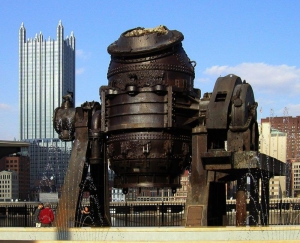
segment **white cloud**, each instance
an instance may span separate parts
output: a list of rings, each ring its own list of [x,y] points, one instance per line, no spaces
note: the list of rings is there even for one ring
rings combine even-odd
[[[12,106],[2,103],[0,103],[0,110],[11,110],[14,108]]]
[[[284,91],[285,95],[292,96],[296,94],[298,95],[298,91],[300,87],[300,69],[294,66],[280,65],[270,65],[263,63],[244,63],[234,66],[215,66],[208,68],[204,71],[204,74],[210,76],[223,76],[229,74],[234,74],[240,76],[243,80],[245,79],[253,88],[265,93],[276,93]]]
[[[80,58],[84,60],[86,60],[90,58],[91,54],[90,52],[86,52],[80,49],[78,50],[76,50],[76,58]]]
[[[271,65],[263,63],[242,63],[235,66],[213,66],[208,68],[202,73],[201,78],[198,78],[196,82],[200,82],[200,88],[207,86],[207,79],[212,80],[208,91],[212,92],[214,83],[218,77],[230,74],[234,74],[240,77],[252,86],[256,100],[259,104],[259,110],[262,106],[264,115],[262,117],[270,116],[273,111],[275,116],[283,116],[288,111],[289,116],[300,116],[300,68],[295,66],[281,65]]]
[[[80,74],[84,73],[85,69],[83,68],[80,68],[76,69],[76,75],[82,75]]]

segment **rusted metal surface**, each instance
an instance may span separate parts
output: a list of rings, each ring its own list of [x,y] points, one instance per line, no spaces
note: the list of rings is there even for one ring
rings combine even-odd
[[[257,169],[261,171],[269,172],[271,177],[276,176],[282,176],[286,175],[285,163],[272,157],[259,153],[256,151],[247,151],[235,152],[216,150],[205,152],[201,153],[201,157],[205,168],[205,170],[222,172],[230,174],[235,173],[237,178],[239,176],[238,172],[243,170],[248,171],[255,170]]]
[[[74,142],[73,148],[64,183],[62,190],[56,215],[54,224],[57,228],[63,230],[70,227],[74,227],[76,222],[75,217],[77,213],[78,207],[78,200],[80,193],[80,185],[83,176],[86,176],[86,173],[84,173],[86,160],[86,155],[88,143],[88,131],[86,127],[75,129],[78,134]]]
[[[247,211],[246,208],[247,203],[246,202],[247,198],[246,191],[246,185],[247,179],[246,175],[240,175],[237,181],[236,203],[236,225],[239,226],[246,226]]]
[[[91,194],[91,212],[93,215],[93,219],[96,225],[110,225],[110,218],[109,214],[107,196],[106,197],[107,187],[107,170],[103,169],[108,165],[104,161],[103,139],[100,130],[100,122],[101,118],[100,114],[101,108],[100,104],[96,102],[86,102],[80,107],[74,108],[71,101],[72,97],[67,94],[61,106],[55,110],[53,120],[54,128],[62,140],[67,141],[74,140],[71,157],[69,163],[60,199],[54,224],[60,229],[64,230],[68,227],[73,227],[79,225],[79,220],[81,212],[81,203],[83,191],[89,187]],[[89,164],[94,167],[90,177],[92,180],[88,180],[87,175]]]
[[[202,99],[200,90],[194,88],[195,62],[190,60],[182,46],[183,36],[181,32],[162,26],[149,29],[137,28],[126,31],[113,43],[107,48],[111,58],[107,74],[108,85],[100,87],[100,104],[96,102],[86,102],[80,107],[74,108],[71,99],[73,94],[66,94],[63,105],[55,110],[53,125],[60,138],[66,141],[75,140],[59,210],[63,214],[57,220],[57,225],[66,226],[69,216],[76,221],[76,211],[80,202],[78,196],[84,189],[83,185],[86,179],[86,167],[90,166],[92,181],[95,185],[90,191],[92,198],[99,198],[91,203],[99,225],[103,216],[109,224],[107,168],[108,164],[115,173],[114,187],[123,189],[126,194],[129,187],[144,187],[171,188],[174,193],[180,186],[180,176],[187,167],[191,169],[190,181],[191,185],[187,200],[187,206],[199,209],[201,225],[207,225],[207,222],[221,222],[223,210],[215,214],[212,207],[208,207],[212,186],[224,195],[225,182],[238,179],[237,206],[237,225],[244,225],[246,220],[245,210],[246,206],[244,189],[245,183],[243,179],[249,173],[255,174],[251,183],[258,184],[258,179],[265,179],[262,183],[263,189],[267,186],[270,176],[285,174],[285,165],[279,161],[258,154],[258,143],[257,106],[251,85],[232,74],[217,79],[213,92],[204,94]],[[77,204],[70,205],[70,209],[66,209],[62,206],[77,197]],[[257,198],[258,192],[252,189],[253,198]],[[192,215],[187,213],[185,218],[190,219]],[[218,219],[207,219],[214,216]],[[268,196],[263,197],[268,202]],[[258,216],[254,215],[254,222]],[[74,181],[69,181],[74,176]],[[80,154],[76,149],[80,148]]]
[[[194,227],[201,226],[203,225],[202,220],[203,210],[203,206],[201,205],[198,205],[194,206],[189,206],[187,209],[187,215],[186,222],[185,226],[190,227]]]
[[[72,96],[65,96],[61,107],[56,109],[54,114],[53,121],[54,127],[62,140],[70,141],[75,137],[74,134],[76,130],[76,137],[73,145],[72,152],[65,178],[54,224],[59,229],[64,229],[70,227],[74,227],[76,222],[76,216],[78,208],[78,199],[80,195],[80,188],[79,186],[83,178],[86,177],[87,171],[87,167],[86,158],[88,147],[88,113],[80,108],[74,109],[71,100]]]
[[[229,118],[229,114],[230,110],[228,109],[231,105],[234,89],[237,85],[242,84],[241,78],[234,75],[228,75],[224,77],[219,77],[216,82],[211,97],[210,101],[208,105],[207,110],[206,125],[207,129],[228,129],[228,123],[230,122]]]
[[[206,118],[206,127],[208,131],[208,142],[209,146],[208,149],[225,149],[232,152],[245,151],[258,151],[258,128],[256,118],[257,120],[256,114],[257,102],[255,102],[253,91],[250,85],[245,82],[242,82],[240,78],[234,75],[226,75],[228,76],[218,78],[208,104],[206,112],[204,115]]]
[[[209,191],[209,183],[212,179],[212,174],[207,172],[204,168],[202,163],[200,153],[207,150],[207,135],[205,132],[205,128],[200,126],[200,127],[194,129],[193,135],[192,146],[192,162],[191,167],[190,186],[190,190],[188,191],[188,195],[186,201],[186,205],[189,207],[196,208],[200,205],[202,210],[201,211],[202,215],[201,216],[201,223],[200,221],[201,226],[207,226],[207,214]],[[186,211],[186,219],[192,218],[196,217],[190,215],[194,211]]]
[[[72,94],[68,94],[64,96],[63,97],[63,101],[60,107],[57,107],[54,112],[53,119],[53,126],[55,130],[58,134],[60,139],[64,141],[73,141],[74,139],[75,127],[75,116],[76,110],[73,103],[72,98]]]
[[[116,175],[114,183],[115,187],[124,188],[133,187],[169,187],[175,190],[180,186],[180,176],[190,163],[191,145],[191,121],[196,120],[198,116],[198,99],[199,92],[193,88],[194,70],[194,63],[190,61],[182,46],[183,35],[179,31],[167,29],[164,25],[151,29],[138,28],[127,31],[121,35],[119,39],[108,47],[108,51],[111,55],[111,60],[108,71],[108,86],[101,86],[102,114],[102,125],[101,130],[107,134],[107,153],[111,169],[115,171]]]

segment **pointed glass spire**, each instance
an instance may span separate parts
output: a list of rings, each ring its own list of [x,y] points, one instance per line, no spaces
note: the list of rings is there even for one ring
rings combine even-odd
[[[24,23],[22,21],[20,28],[21,29],[25,29]]]

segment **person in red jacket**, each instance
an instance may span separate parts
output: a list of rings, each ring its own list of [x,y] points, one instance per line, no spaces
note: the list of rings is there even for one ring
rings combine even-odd
[[[45,203],[44,208],[45,209],[42,209],[39,215],[39,219],[41,223],[41,226],[44,227],[51,227],[52,223],[54,220],[54,214],[50,207],[50,205],[49,203]]]

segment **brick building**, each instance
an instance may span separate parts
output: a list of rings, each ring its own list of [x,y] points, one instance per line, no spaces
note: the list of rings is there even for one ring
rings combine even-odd
[[[30,189],[30,160],[28,156],[22,156],[18,154],[11,154],[13,155],[6,156],[0,159],[0,171],[8,170],[10,171],[14,171],[17,173],[19,182],[19,195],[18,199],[21,199],[22,201],[27,200],[29,199]]]
[[[287,134],[286,153],[287,168],[286,189],[287,193],[285,195],[291,197],[300,195],[300,179],[299,175],[300,169],[300,116],[293,117],[291,116],[284,116],[282,117],[269,117],[261,119],[261,123],[265,123],[269,122],[271,125],[271,127]]]
[[[261,119],[261,123],[269,122],[272,128],[278,130],[287,134],[287,148],[286,153],[287,159],[295,159],[300,158],[300,116],[293,117],[289,116],[284,116],[286,117],[271,117],[263,118]]]

